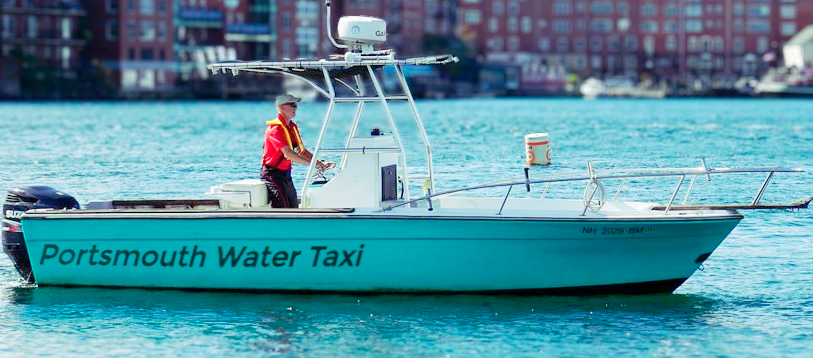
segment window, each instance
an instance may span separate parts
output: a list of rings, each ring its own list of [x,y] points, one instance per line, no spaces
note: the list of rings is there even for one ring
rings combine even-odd
[[[702,21],[700,20],[686,20],[686,26],[685,28],[687,33],[698,33],[702,32]]]
[[[618,14],[623,15],[627,15],[629,12],[629,6],[626,2],[622,1],[616,5],[616,6]]]
[[[546,52],[550,51],[550,39],[548,38],[542,37],[544,38],[539,38],[538,43],[538,45],[540,52]]]
[[[128,51],[128,59],[131,60],[135,60],[136,58],[136,52],[134,48],[130,48]]]
[[[157,0],[158,2],[158,12],[159,14],[163,14],[165,13],[167,8],[166,4],[166,0]]]
[[[557,40],[557,44],[556,44],[558,53],[559,52],[567,52],[568,50],[568,39],[564,37],[559,37]]]
[[[591,51],[596,52],[601,51],[602,47],[602,39],[599,37],[595,36],[590,38],[590,47]]]
[[[781,18],[786,19],[795,19],[796,17],[796,6],[794,5],[782,5],[780,9],[780,12]]]
[[[72,31],[72,23],[71,18],[65,17],[61,19],[61,38],[64,39],[71,39]]]
[[[481,20],[481,14],[479,10],[475,9],[469,9],[464,11],[464,23],[469,24],[479,24]]]
[[[757,53],[761,53],[759,54],[766,53],[768,50],[768,38],[766,37],[760,37],[758,38],[757,39]]]
[[[687,50],[690,52],[697,52],[698,50],[698,40],[696,36],[689,36],[687,40]]]
[[[698,17],[702,16],[703,11],[702,10],[702,6],[700,5],[686,5],[685,8],[685,15],[689,17]]]
[[[655,40],[653,36],[647,36],[644,38],[643,47],[645,52],[650,55],[654,53],[655,51]]]
[[[629,55],[625,56],[625,68],[628,69],[633,69],[637,68],[637,57],[633,55]]]
[[[105,3],[105,8],[108,13],[114,13],[118,12],[119,6],[119,1],[121,0],[106,0]]]
[[[497,36],[491,38],[487,41],[489,49],[493,50],[498,51],[502,50],[503,46],[503,41],[501,37]]]
[[[791,36],[795,34],[797,29],[796,28],[796,23],[794,22],[782,22],[781,27],[781,34],[785,36]]]
[[[602,65],[602,59],[600,55],[592,55],[591,58],[591,67],[594,69],[600,69]]]
[[[489,20],[489,31],[493,33],[499,31],[499,20],[495,17],[491,17]]]
[[[719,57],[715,58],[715,68],[718,70],[720,70],[724,68],[724,66],[725,62],[723,58]]]
[[[528,33],[532,32],[532,21],[530,17],[526,16],[522,18],[521,23],[521,28],[523,33]]]
[[[141,24],[140,39],[142,41],[154,41],[156,36],[154,24],[152,20],[142,20]]]
[[[144,60],[153,60],[153,50],[148,48],[145,48],[141,50],[141,59]]]
[[[637,49],[637,36],[635,35],[630,34],[625,36],[625,49],[632,51],[636,51]]]
[[[319,8],[319,4],[315,2],[297,1],[296,4],[296,17],[299,19],[318,20],[320,15]],[[238,13],[238,15],[242,15],[242,13]]]
[[[167,29],[167,23],[163,21],[159,22],[158,21],[157,34],[156,39],[159,41],[166,41],[167,37],[168,30]]]
[[[688,56],[687,58],[687,62],[686,64],[687,68],[692,69],[698,68],[699,66],[698,60],[696,56]]]
[[[712,40],[710,36],[702,36],[700,42],[700,46],[699,50],[702,52],[710,52],[712,49]]]
[[[733,40],[732,46],[732,50],[734,54],[740,54],[744,53],[745,49],[744,48],[744,39],[741,37],[734,37]]]
[[[136,20],[132,19],[128,19],[127,24],[127,35],[128,39],[133,40],[137,39],[136,26]]]
[[[287,32],[291,30],[291,14],[286,12],[282,14],[282,22],[281,26],[282,30]],[[290,43],[289,41],[289,45],[290,47]]]
[[[560,33],[569,33],[571,30],[570,25],[570,21],[568,20],[558,19],[553,21],[553,32]]]
[[[517,18],[515,17],[509,17],[507,20],[506,26],[509,33],[517,33],[519,29],[519,22]]]
[[[608,19],[592,19],[590,22],[590,27],[591,31],[603,33],[609,33],[613,31],[613,24],[612,20]]]
[[[110,40],[114,40],[118,39],[119,33],[119,21],[117,20],[107,20],[105,24],[105,39]]]
[[[620,48],[620,41],[618,37],[616,36],[610,36],[608,39],[607,43],[607,47],[609,51],[615,52],[619,50]]]
[[[585,39],[581,37],[578,37],[574,39],[573,47],[575,52],[584,52],[586,48],[586,43]]]
[[[671,35],[666,37],[665,42],[665,47],[667,51],[675,51],[677,48],[677,44],[676,37]]]
[[[736,16],[743,16],[744,14],[744,5],[741,3],[735,3],[733,6],[733,14]]]
[[[62,67],[63,69],[67,69],[70,68],[72,53],[71,49],[67,46],[63,46],[61,49]]]
[[[748,11],[747,15],[750,17],[766,17],[770,15],[770,6],[768,5],[749,5],[748,7]]]
[[[576,19],[574,23],[575,30],[579,32],[584,32],[586,28],[585,21],[582,19]]]
[[[658,24],[656,21],[652,20],[646,20],[641,23],[641,31],[645,33],[657,33],[658,31]]]
[[[575,65],[574,63],[575,68],[579,69],[583,69],[586,68],[586,64],[587,65],[585,56],[581,55],[575,57]]]
[[[677,33],[678,31],[678,24],[675,20],[672,20],[664,22],[663,27],[663,32],[666,33]]]
[[[667,16],[677,16],[679,12],[677,4],[673,3],[667,3],[664,7],[664,15]]]
[[[733,21],[732,31],[735,33],[742,33],[744,30],[744,25],[743,20],[739,19]]]
[[[39,26],[38,22],[37,17],[33,15],[29,15],[27,18],[27,26],[26,33],[28,38],[36,38],[38,35],[38,26]]]
[[[715,36],[714,39],[714,51],[718,52],[722,52],[725,50],[724,47],[724,40],[722,36]]]
[[[613,12],[613,2],[607,1],[598,1],[590,3],[590,10],[592,14],[603,15],[611,15]]]
[[[12,16],[7,14],[3,14],[2,19],[2,37],[12,37],[16,34],[15,27],[15,18]]]
[[[495,15],[499,16],[503,15],[504,11],[504,5],[502,1],[498,0],[492,3],[492,14]]]
[[[520,41],[518,37],[516,36],[510,36],[508,39],[507,45],[507,49],[508,51],[512,51],[514,52],[519,51],[520,47]]]
[[[583,1],[577,1],[575,7],[575,12],[580,14],[585,12],[586,10],[586,3]]]
[[[571,12],[571,4],[569,0],[555,0],[553,4],[553,14],[556,15],[569,15]]]
[[[747,33],[756,34],[766,33],[770,32],[770,22],[765,19],[748,19],[746,27]]]
[[[511,16],[519,16],[520,12],[520,6],[517,0],[509,0],[508,5],[508,15]]]
[[[291,58],[293,57],[292,48],[292,44],[290,39],[286,39],[282,41],[282,57],[285,58]]]
[[[645,3],[645,4],[641,6],[641,15],[644,16],[649,16],[649,17],[658,15],[657,14],[657,7],[655,4],[651,3]]]
[[[144,15],[153,15],[154,13],[155,0],[139,0],[139,9],[141,14]]]

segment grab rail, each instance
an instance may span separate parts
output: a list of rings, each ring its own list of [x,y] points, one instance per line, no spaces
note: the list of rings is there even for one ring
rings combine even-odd
[[[526,178],[505,180],[450,190],[426,195],[422,197],[382,208],[382,212],[425,200],[429,201],[433,198],[440,197],[462,192],[508,186],[507,191],[497,214],[501,215],[502,211],[514,185],[546,184],[542,197],[546,194],[549,186],[553,183],[587,181],[588,185],[605,180],[619,179],[623,180],[617,191],[613,201],[617,201],[621,191],[630,178],[641,178],[680,177],[668,202],[665,207],[659,207],[666,215],[671,209],[691,210],[708,208],[747,209],[807,208],[811,198],[803,198],[789,204],[759,205],[759,202],[764,194],[771,179],[775,173],[788,172],[796,173],[805,171],[800,168],[769,167],[759,168],[709,168],[703,160],[703,166],[698,168],[655,168],[613,169],[597,170],[592,167],[592,162],[588,162],[588,171],[587,175],[583,172],[560,173],[551,175],[549,179],[536,179]],[[711,175],[728,174],[761,173],[769,173],[750,204],[712,205],[705,205],[686,207],[675,207],[674,202],[688,174],[694,176],[683,201],[684,206],[692,190],[697,177],[705,174],[710,181]],[[585,197],[585,213],[598,188],[597,186],[589,195]],[[595,211],[600,211],[600,204]]]

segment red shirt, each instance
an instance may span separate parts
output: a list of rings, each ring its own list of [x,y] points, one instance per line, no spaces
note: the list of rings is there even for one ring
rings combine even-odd
[[[283,156],[281,148],[292,143],[294,152],[300,152],[303,148],[298,135],[299,131],[295,123],[291,121],[286,129],[284,128],[284,121],[278,116],[279,124],[269,124],[276,121],[270,121],[265,133],[262,162],[264,166],[274,168],[279,170],[286,171],[291,169],[291,161]],[[286,130],[289,138],[286,137]]]

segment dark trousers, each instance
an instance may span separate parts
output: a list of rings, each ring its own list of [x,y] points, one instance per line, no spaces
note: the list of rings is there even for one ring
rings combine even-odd
[[[291,176],[291,170],[283,171],[270,168],[263,166],[261,170],[261,179],[267,187],[268,197],[273,208],[298,208],[298,203],[297,194]]]

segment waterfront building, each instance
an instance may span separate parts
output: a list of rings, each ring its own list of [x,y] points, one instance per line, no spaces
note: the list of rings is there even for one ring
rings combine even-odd
[[[14,98],[29,94],[60,96],[71,94],[63,93],[64,84],[75,82],[78,78],[82,64],[81,55],[88,41],[81,25],[86,16],[85,10],[79,2],[70,0],[0,0],[0,57],[0,84],[0,97]]]
[[[171,0],[84,0],[90,20],[89,27],[93,38],[89,46],[89,54],[93,62],[99,64],[106,75],[114,91],[119,92],[108,94],[112,96],[129,96],[147,93],[162,93],[171,92],[174,88],[175,77],[173,47],[173,9]]]
[[[767,65],[776,65],[782,47],[797,31],[813,21],[813,1],[809,0],[565,0],[540,1],[519,0],[459,0],[457,35],[472,46],[483,64],[499,64],[507,68],[505,78],[510,86],[512,77],[517,77],[516,88],[521,88],[525,74],[532,78],[553,77],[562,69],[580,76],[648,78],[668,79],[674,81],[733,79],[743,76],[757,76]]]

